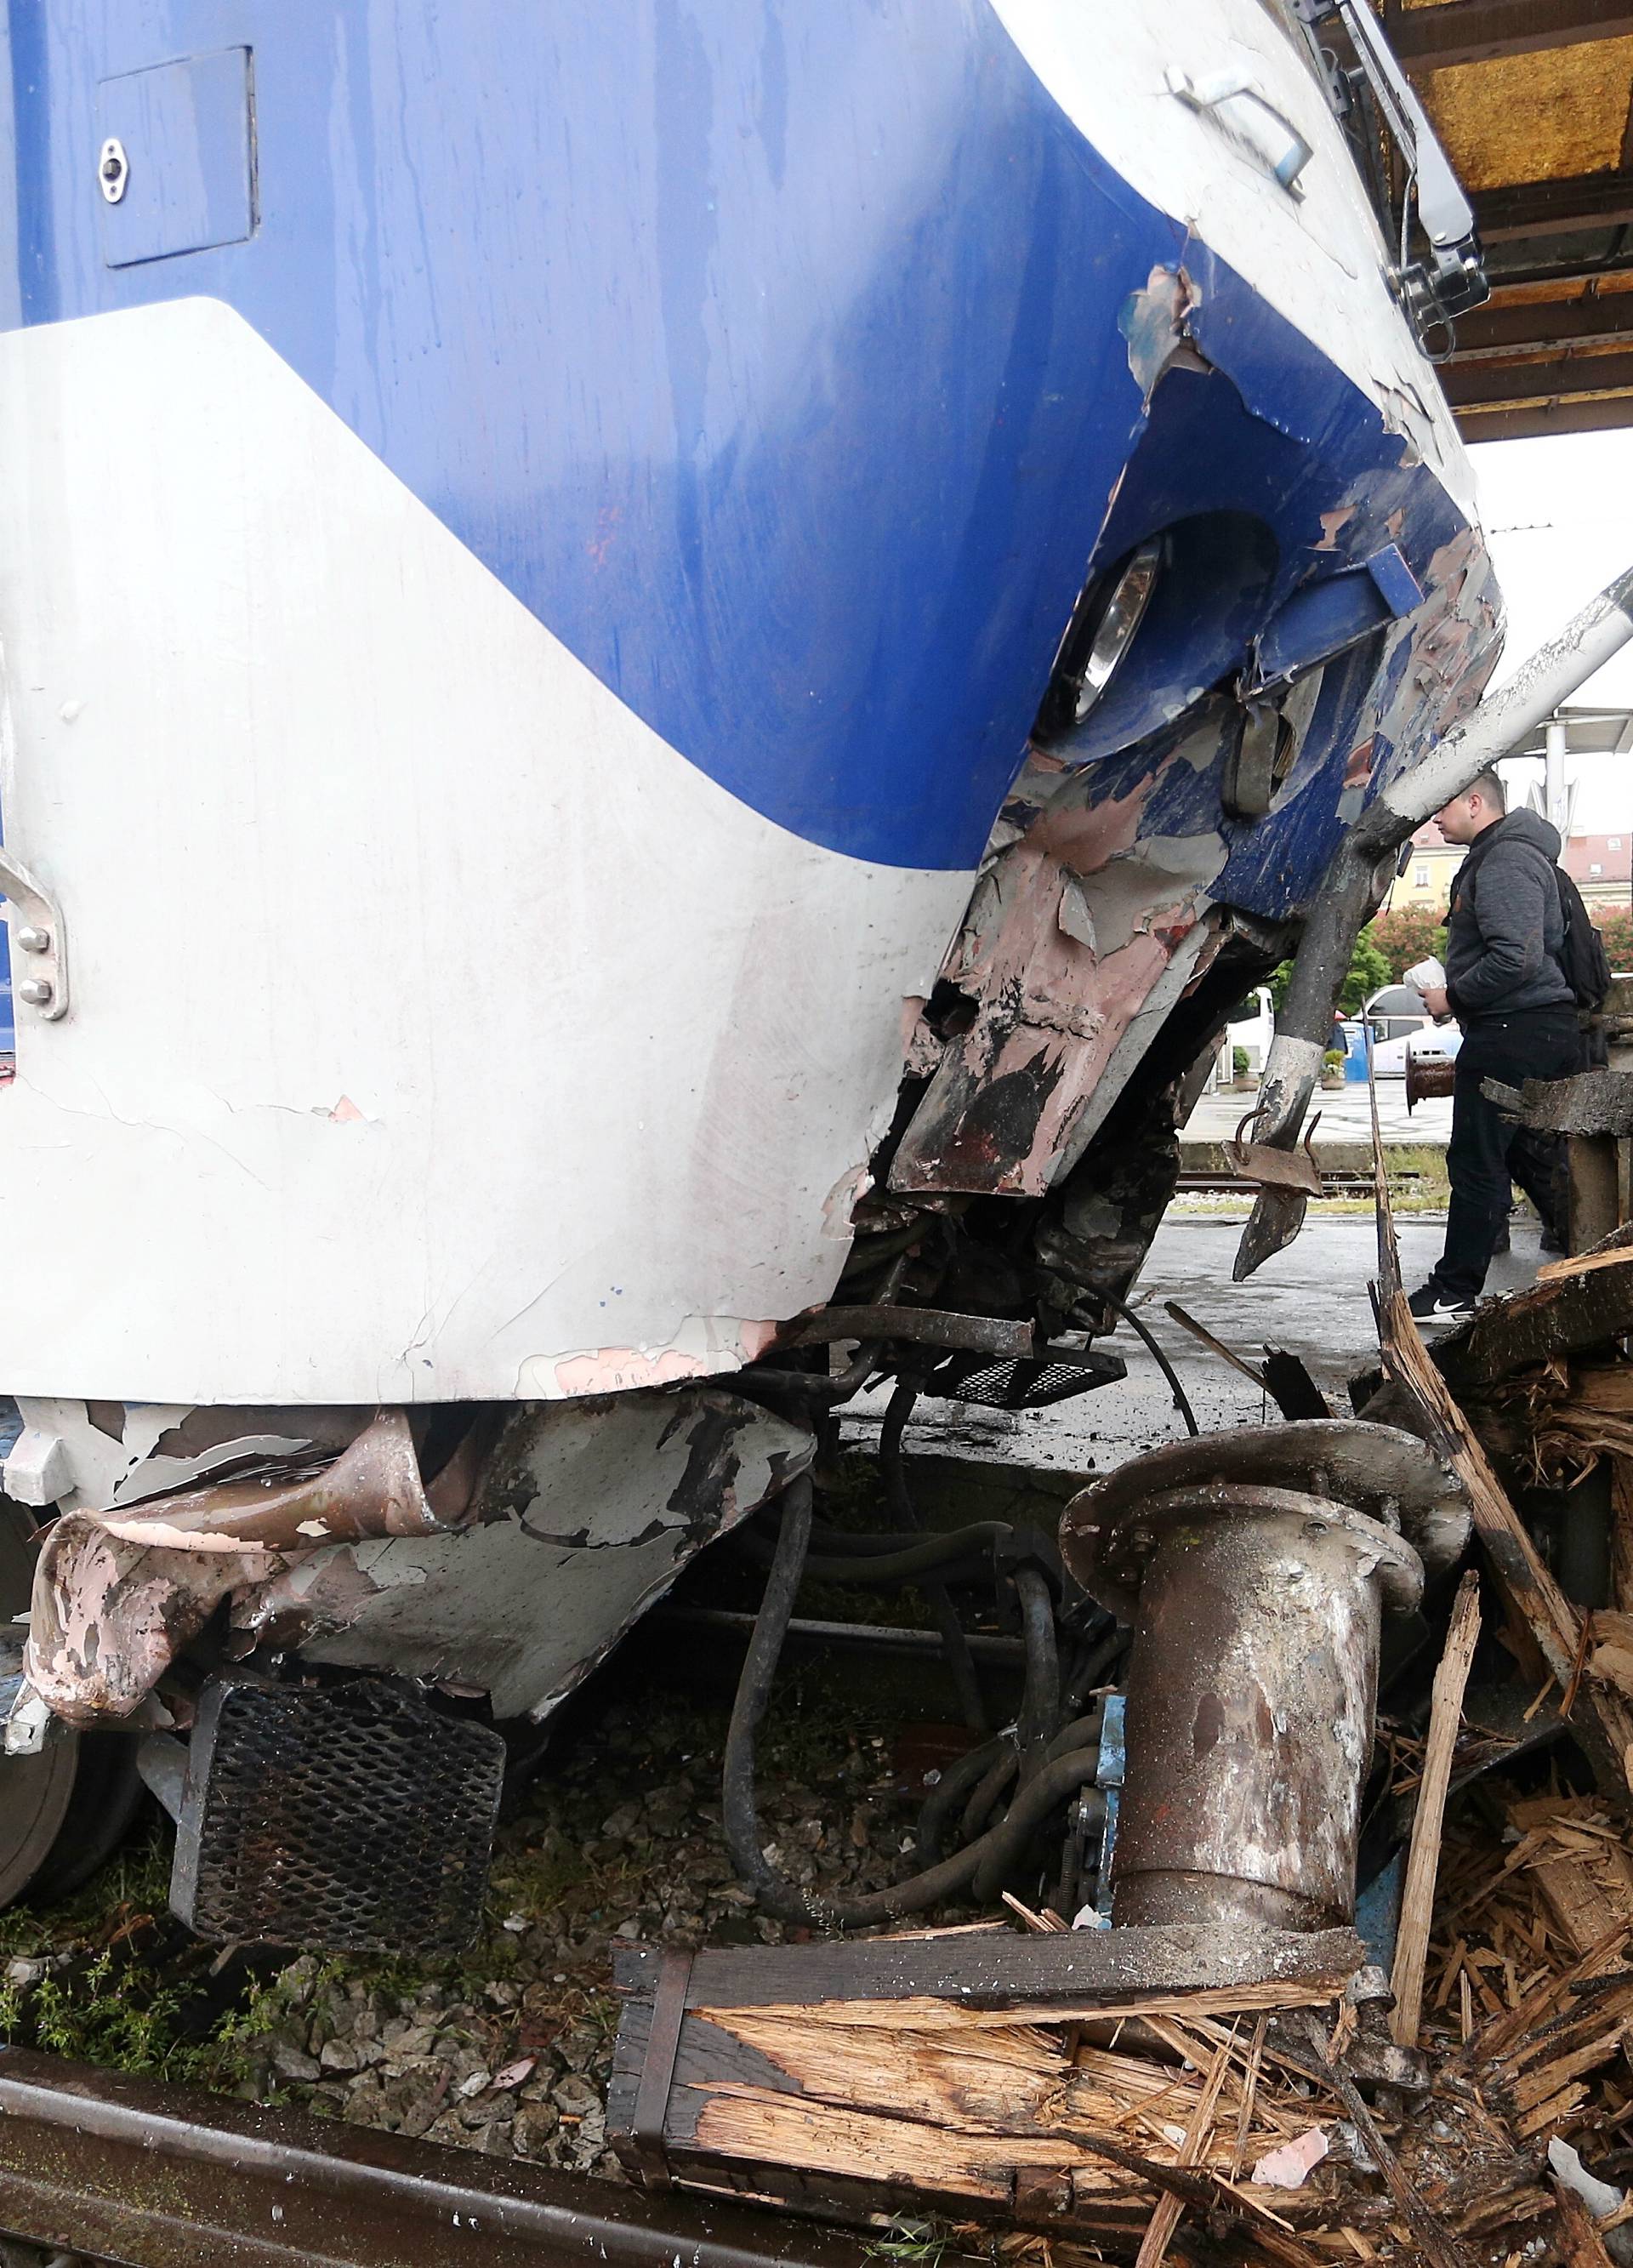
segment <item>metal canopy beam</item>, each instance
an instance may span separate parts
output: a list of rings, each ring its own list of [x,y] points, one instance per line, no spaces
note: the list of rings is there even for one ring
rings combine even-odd
[[[1441,0],[1440,5],[1404,8],[1392,4],[1386,11],[1387,35],[1397,56],[1411,68],[1432,70],[1481,62],[1622,35],[1633,31],[1633,8],[1617,0]]]
[[[1548,437],[1551,435],[1633,427],[1633,393],[1606,398],[1586,397],[1553,401],[1539,401],[1497,409],[1459,410],[1458,422],[1464,440],[1468,443]]]
[[[1502,355],[1546,356],[1563,346],[1599,345],[1633,340],[1633,291],[1586,298],[1538,300],[1504,307],[1486,306],[1460,319],[1457,328],[1455,361],[1460,364]]]
[[[1476,192],[1472,200],[1480,236],[1488,244],[1524,237],[1539,237],[1594,226],[1607,228],[1633,221],[1633,172],[1619,170],[1512,185]]]
[[[1510,364],[1492,362],[1454,363],[1441,372],[1449,401],[1457,409],[1618,394],[1633,391],[1633,352],[1600,354]]]

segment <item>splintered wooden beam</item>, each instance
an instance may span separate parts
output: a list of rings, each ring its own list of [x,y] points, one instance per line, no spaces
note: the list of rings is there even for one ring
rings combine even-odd
[[[1195,2007],[1205,1995],[1218,2007],[1313,2005],[1336,1996],[1365,1956],[1359,1940],[1346,1928],[1300,1935],[1267,1927],[1239,1929],[1227,1939],[1209,1925],[1176,1925],[1026,1936],[1010,1931],[942,1931],[783,1947],[703,1949],[694,1957],[687,1988],[686,2007],[798,2007],[813,2013],[824,2007],[845,2023],[896,2022],[901,2002],[914,2001],[913,2024],[1059,2021],[1104,2012],[1129,2014],[1181,2005]],[[662,1960],[658,1948],[641,1945],[614,1950],[614,1983],[627,1995],[653,1990]]]
[[[1397,1292],[1383,1306],[1381,1342],[1386,1372],[1406,1389],[1430,1442],[1465,1482],[1475,1524],[1518,1636],[1534,1646],[1536,1655],[1563,1696],[1576,1677],[1583,1621],[1544,1565],[1467,1421],[1426,1351],[1403,1294]],[[1633,1712],[1621,1697],[1592,1679],[1578,1679],[1572,1727],[1601,1786],[1624,1803],[1633,1786]]]
[[[1622,1612],[1633,1614],[1633,1459],[1619,1456],[1611,1459],[1613,1520],[1612,1547],[1612,1591],[1615,1606]]]
[[[1199,2098],[1188,2122],[1179,2150],[1178,2164],[1187,2169],[1196,2163],[1213,2130],[1219,2097],[1232,2059],[1234,2041],[1225,2043],[1217,2051]],[[1159,2198],[1136,2258],[1136,2268],[1160,2268],[1185,2206],[1171,2191]]]
[[[1373,1118],[1376,1197],[1380,1260],[1379,1314],[1380,1352],[1386,1374],[1403,1389],[1430,1443],[1464,1483],[1475,1527],[1519,1640],[1530,1645],[1563,1695],[1576,1691],[1572,1728],[1602,1788],[1624,1805],[1633,1786],[1633,1709],[1614,1690],[1578,1675],[1584,1621],[1546,1568],[1452,1390],[1450,1356],[1444,1356],[1446,1375],[1428,1353],[1401,1285],[1374,1100]],[[1556,1314],[1574,1291],[1615,1279],[1616,1308],[1633,1298],[1633,1259],[1624,1269],[1566,1281],[1552,1296]],[[1548,1286],[1500,1302],[1485,1329],[1488,1348],[1503,1342],[1504,1313],[1526,1305],[1527,1314],[1537,1314],[1539,1291],[1548,1304]],[[1473,1337],[1457,1351],[1466,1367]],[[1581,1345],[1608,1334],[1600,1332],[1575,1342]]]
[[[1633,1248],[1607,1251],[1601,1263],[1592,1267],[1567,1266],[1541,1277],[1530,1289],[1486,1305],[1470,1323],[1448,1335],[1437,1347],[1438,1364],[1450,1385],[1460,1391],[1484,1388],[1556,1357],[1601,1345],[1633,1329]]]
[[[1585,2205],[1571,2192],[1562,2186],[1556,2188],[1561,2259],[1568,2268],[1612,2268],[1611,2257]]]
[[[1422,2257],[1434,2268],[1471,2268],[1470,2256],[1446,2225],[1431,2210],[1384,2137],[1366,2102],[1347,2073],[1331,2061],[1328,2042],[1318,2020],[1307,2015],[1303,2021],[1323,2081],[1338,2095],[1415,2237]]]
[[[645,2178],[771,2196],[854,2219],[933,2201],[1028,2227],[1077,2228],[1159,2261],[1184,2203],[1223,2208],[1239,2151],[1253,2162],[1308,2129],[1312,2098],[1268,2066],[1257,2014],[1335,2007],[1364,1952],[1352,1933],[1239,1932],[1227,1944],[1203,1927],[989,1936],[956,1932],[780,1948],[707,1949],[692,1957],[629,1946],[614,1954],[614,1982],[626,1999],[608,2093],[607,2129],[624,2161]],[[1100,2146],[1103,2136],[1168,2169],[1170,2180],[1143,2180]],[[1284,2192],[1260,2189],[1240,2213],[1285,2213]],[[1315,2192],[1291,2198],[1294,2211],[1320,2211]]]
[[[1433,1682],[1430,1723],[1412,1830],[1391,1986],[1397,2002],[1392,2019],[1393,2037],[1402,2046],[1416,2047],[1421,2021],[1424,1975],[1445,1803],[1467,1679],[1480,1630],[1479,1577],[1472,1569],[1463,1578],[1457,1594],[1445,1646]]]

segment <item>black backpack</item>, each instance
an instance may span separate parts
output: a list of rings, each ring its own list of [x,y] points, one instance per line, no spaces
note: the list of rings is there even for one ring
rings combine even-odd
[[[1576,882],[1557,865],[1554,869],[1565,932],[1557,959],[1580,1010],[1593,1013],[1601,1008],[1610,988],[1613,975],[1600,934],[1593,925]]]

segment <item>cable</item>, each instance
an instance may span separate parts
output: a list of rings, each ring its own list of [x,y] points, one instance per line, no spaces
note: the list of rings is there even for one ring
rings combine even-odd
[[[1019,1770],[1022,1751],[1012,1730],[1010,1745],[1004,1753],[997,1757],[973,1792],[961,1815],[960,1830],[961,1842],[967,1845],[984,1831],[992,1813]]]
[[[1073,1669],[1062,1692],[1062,1708],[1064,1714],[1080,1711],[1089,1694],[1107,1681],[1107,1674],[1132,1642],[1132,1631],[1125,1626],[1118,1626],[1107,1616],[1112,1626],[1089,1646]]]
[[[1148,1328],[1136,1314],[1121,1300],[1095,1283],[1088,1282],[1087,1286],[1093,1295],[1119,1314],[1136,1333],[1153,1357],[1169,1385],[1175,1405],[1193,1438],[1199,1434],[1200,1429],[1181,1381],[1169,1359]]]
[[[980,1782],[1000,1756],[1014,1756],[1014,1734],[1012,1727],[972,1749],[942,1771],[920,1811],[916,1838],[919,1850],[930,1864],[943,1856],[942,1845],[954,1810]]]
[[[1103,1814],[1104,1796],[1090,1786],[1099,1767],[1099,1745],[1074,1751],[1043,1767],[1017,1797],[1003,1821],[968,1850],[980,1854],[971,1883],[972,1895],[977,1903],[988,1903],[997,1896],[1006,1875],[1029,1837],[1056,1804],[1076,1793],[1085,1806],[1098,1803]]]

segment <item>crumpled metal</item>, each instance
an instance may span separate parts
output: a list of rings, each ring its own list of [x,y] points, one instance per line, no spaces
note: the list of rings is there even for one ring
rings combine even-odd
[[[406,1411],[382,1410],[347,1448],[323,1467],[276,1480],[237,1479],[187,1491],[127,1511],[74,1511],[62,1515],[47,1536],[36,1567],[24,1667],[27,1683],[60,1718],[80,1727],[131,1715],[224,1597],[277,1573],[288,1560],[332,1543],[429,1534],[458,1523],[434,1508],[424,1488]]]

